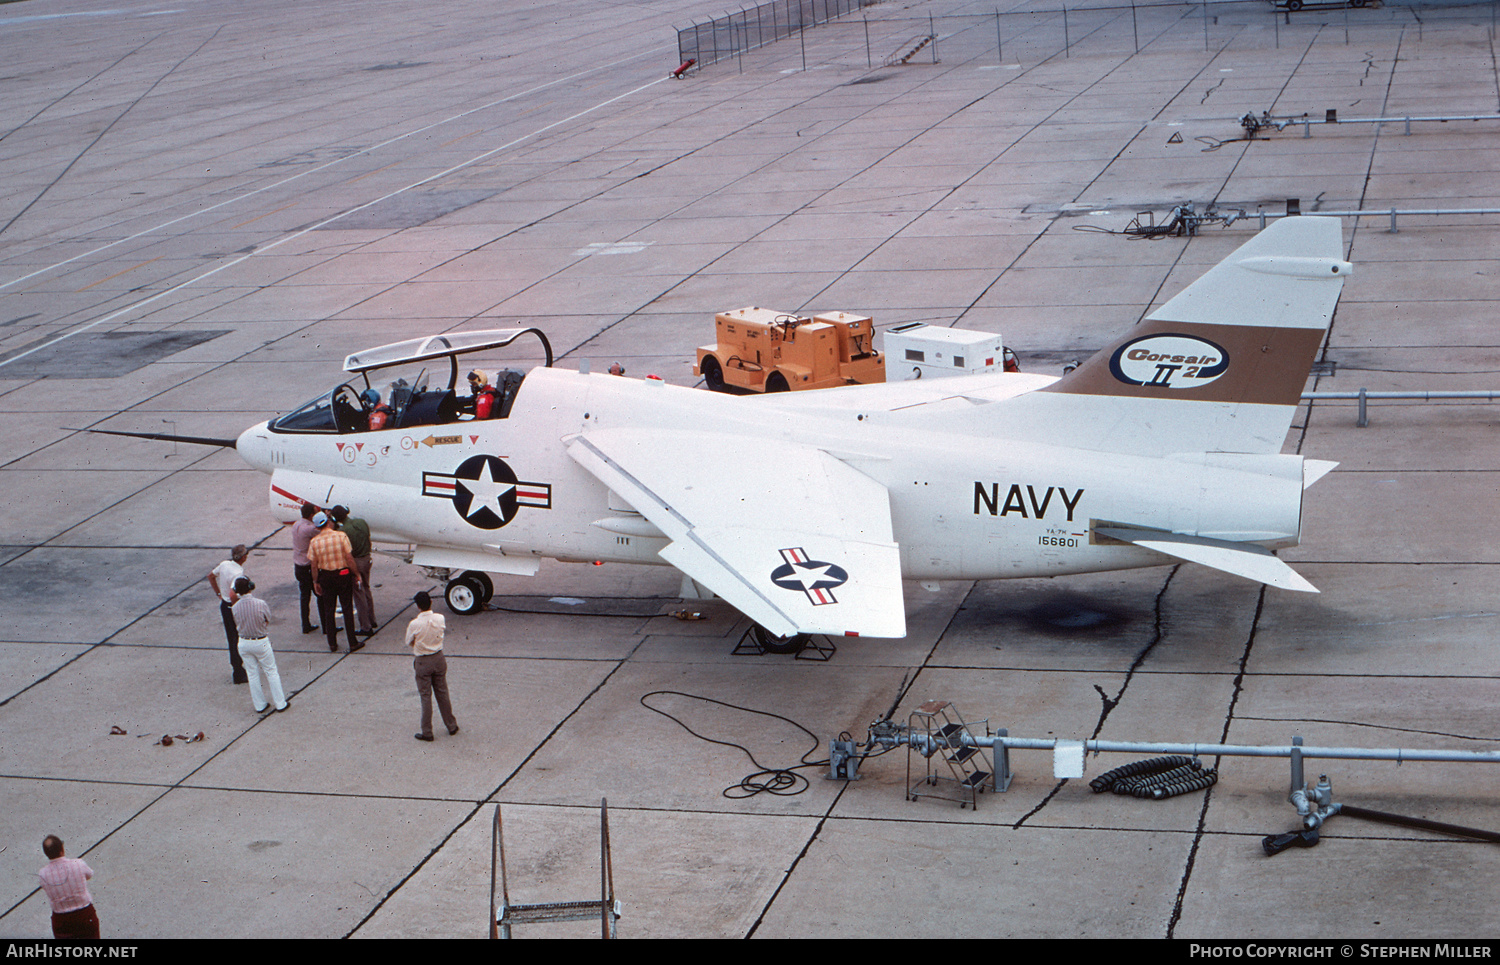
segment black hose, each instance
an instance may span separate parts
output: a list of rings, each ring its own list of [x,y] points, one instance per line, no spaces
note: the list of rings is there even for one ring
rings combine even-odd
[[[1475,838],[1500,844],[1500,833],[1479,829],[1448,824],[1415,817],[1402,816],[1358,807],[1346,804],[1339,806],[1339,813],[1347,816],[1396,825]]]
[[[1101,775],[1090,782],[1091,789],[1096,793],[1103,793],[1111,790],[1116,782],[1141,775],[1157,774],[1194,763],[1192,758],[1180,755],[1171,755],[1162,757],[1133,762],[1116,768]]]
[[[1158,800],[1206,789],[1217,782],[1217,769],[1203,770],[1200,762],[1193,758],[1179,755],[1171,755],[1127,764],[1106,773],[1090,782],[1091,789],[1096,793],[1110,791],[1116,794]]]
[[[1162,784],[1154,785],[1138,796],[1159,800],[1207,789],[1217,782],[1217,768],[1200,771],[1183,778]]]

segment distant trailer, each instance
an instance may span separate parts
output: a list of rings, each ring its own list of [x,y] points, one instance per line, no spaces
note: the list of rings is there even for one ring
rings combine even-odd
[[[887,381],[895,381],[1019,370],[1014,353],[1004,347],[1001,336],[996,334],[935,326],[917,322],[895,326],[883,334],[884,354],[887,360]]]

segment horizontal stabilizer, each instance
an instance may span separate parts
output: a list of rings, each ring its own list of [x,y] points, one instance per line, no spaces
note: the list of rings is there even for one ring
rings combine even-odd
[[[1320,479],[1339,465],[1337,462],[1324,460],[1304,459],[1303,464],[1304,471],[1303,490],[1309,488]]]
[[[1318,593],[1317,589],[1288,565],[1262,546],[1153,530],[1122,527],[1098,526],[1094,529],[1097,534],[1152,550],[1169,556],[1203,565],[1271,586],[1292,591]]]

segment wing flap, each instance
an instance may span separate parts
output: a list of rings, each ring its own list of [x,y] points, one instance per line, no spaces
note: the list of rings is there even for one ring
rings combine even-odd
[[[1094,529],[1096,533],[1183,560],[1200,564],[1271,586],[1292,591],[1318,593],[1317,588],[1268,550],[1255,544],[1233,542],[1153,530],[1101,526]]]
[[[660,556],[775,634],[813,633],[900,637],[905,633],[899,550],[892,538],[888,493],[883,486],[820,450],[791,443],[703,433],[611,428],[572,437],[566,442],[571,457],[654,524],[671,540]]]

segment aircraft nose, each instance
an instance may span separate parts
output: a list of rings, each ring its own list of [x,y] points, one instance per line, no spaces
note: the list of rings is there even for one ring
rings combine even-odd
[[[271,473],[270,459],[271,447],[267,423],[263,422],[247,429],[236,440],[236,450],[243,460],[252,467],[263,472]]]

